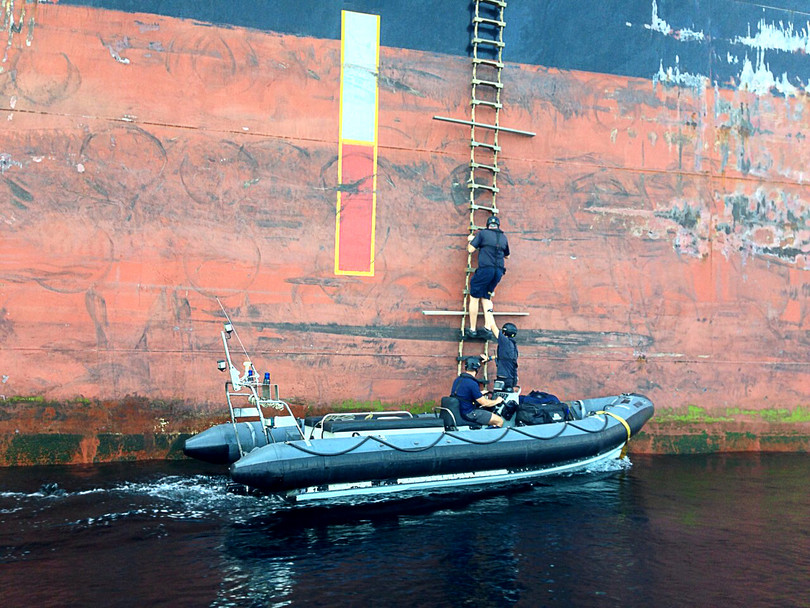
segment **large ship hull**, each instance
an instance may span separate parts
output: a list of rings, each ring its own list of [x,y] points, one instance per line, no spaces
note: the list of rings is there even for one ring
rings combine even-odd
[[[5,3],[7,43],[0,73],[0,169],[6,195],[0,201],[0,463],[83,462],[179,455],[183,437],[222,419],[219,384],[208,372],[219,352],[220,301],[236,322],[257,367],[270,369],[302,416],[345,402],[391,406],[436,402],[455,376],[460,316],[426,316],[423,311],[461,311],[468,227],[470,128],[433,117],[470,118],[469,2],[367,4],[380,17],[370,269],[364,272],[342,272],[336,243],[338,199],[357,191],[359,182],[340,181],[345,159],[341,150],[341,7],[305,2],[248,13],[245,3],[144,3],[146,13],[127,13],[128,2]],[[799,61],[807,34],[789,6],[758,11],[741,2],[691,3],[689,10],[653,1],[628,3],[527,3],[507,9],[502,125],[536,133],[535,137],[501,134],[499,213],[513,252],[495,298],[496,311],[519,311],[520,383],[565,397],[635,391],[649,395],[659,412],[632,446],[651,452],[764,449],[807,450],[810,445],[810,369],[807,365],[810,232],[810,198],[803,174],[810,158],[806,69]]]

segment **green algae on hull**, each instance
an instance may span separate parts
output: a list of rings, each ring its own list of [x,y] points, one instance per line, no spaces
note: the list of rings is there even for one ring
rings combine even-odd
[[[679,408],[663,408],[656,411],[655,419],[658,424],[674,423],[687,424],[710,424],[742,420],[761,421],[773,423],[805,423],[810,422],[810,410],[800,405],[792,410],[786,408],[766,409],[756,410],[731,407],[714,414],[709,414],[706,409],[695,405],[688,405],[685,412]]]
[[[18,434],[11,437],[4,447],[5,441],[0,440],[0,453],[4,453],[1,461],[6,465],[10,466],[40,464],[67,464],[75,462],[76,453],[80,453],[83,436],[78,434]]]

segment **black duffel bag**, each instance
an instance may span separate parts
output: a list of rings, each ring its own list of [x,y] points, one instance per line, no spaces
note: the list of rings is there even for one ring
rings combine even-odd
[[[572,419],[568,405],[562,402],[555,396],[551,394],[539,391],[531,391],[528,395],[520,397],[520,402],[517,413],[516,422],[528,425],[533,425],[564,421]]]

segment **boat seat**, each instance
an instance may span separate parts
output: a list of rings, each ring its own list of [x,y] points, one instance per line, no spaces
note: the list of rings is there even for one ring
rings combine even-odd
[[[457,430],[462,426],[468,426],[472,429],[480,429],[481,426],[470,422],[462,418],[458,404],[458,400],[454,397],[443,397],[441,401],[441,406],[436,409],[440,418],[443,422],[446,430]]]
[[[318,416],[309,416],[304,419],[305,426],[310,427],[317,427],[324,418],[323,414]]]
[[[337,419],[328,419],[322,424],[324,432],[340,433],[366,431],[377,431],[440,428],[444,428],[444,423],[440,417],[425,416],[427,417],[359,419],[355,420]]]

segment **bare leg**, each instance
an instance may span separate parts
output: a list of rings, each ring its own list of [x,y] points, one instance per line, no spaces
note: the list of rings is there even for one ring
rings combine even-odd
[[[494,325],[494,321],[493,306],[492,301],[488,299],[482,299],[481,301],[483,305],[484,317],[484,323],[485,327],[491,329],[490,325]]]
[[[490,301],[484,300],[484,327],[493,332],[496,336],[498,335],[494,333],[497,331],[497,325],[496,327],[492,306]],[[487,302],[489,302],[489,306],[487,306]]]
[[[479,299],[471,296],[469,306],[469,317],[470,329],[475,332],[476,329],[478,312],[479,308]]]

